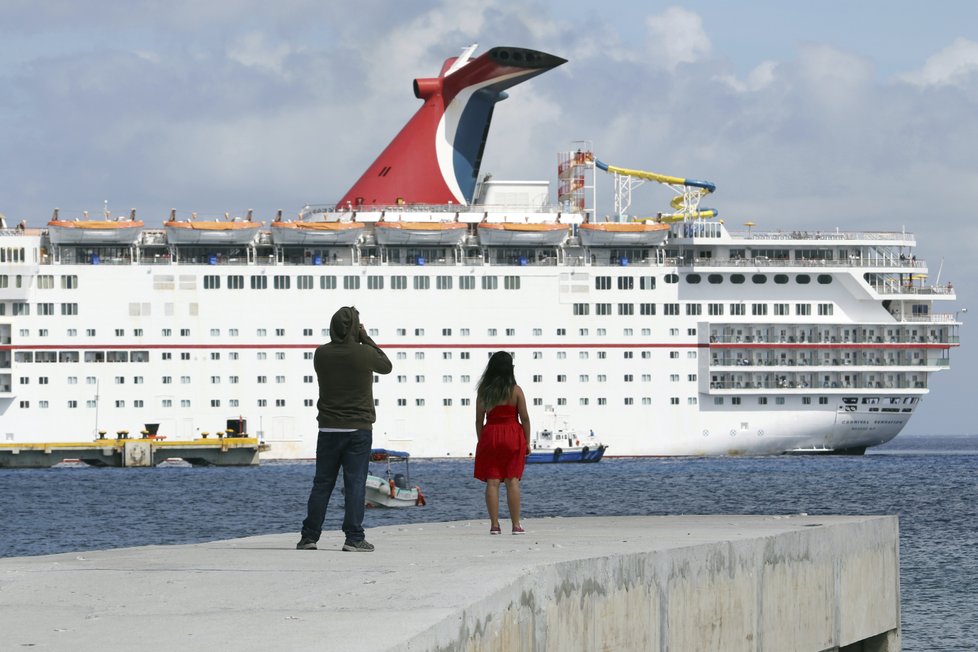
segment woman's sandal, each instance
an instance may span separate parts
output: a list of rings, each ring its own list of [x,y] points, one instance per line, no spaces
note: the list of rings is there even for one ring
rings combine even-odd
[[[501,534],[501,530],[500,526],[496,525],[497,526],[491,526],[490,533],[490,535],[497,535]]]
[[[514,526],[512,529],[512,534],[515,535],[521,535],[525,533],[525,531],[522,526]]]

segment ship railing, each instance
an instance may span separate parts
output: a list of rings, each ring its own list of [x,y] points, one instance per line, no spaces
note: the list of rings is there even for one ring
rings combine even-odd
[[[957,341],[955,336],[945,333],[934,336],[901,334],[892,336],[852,337],[847,338],[835,336],[825,337],[819,335],[808,338],[797,338],[793,337],[781,338],[767,338],[758,336],[710,335],[710,344],[740,344],[747,348],[751,348],[755,344],[764,345],[764,348],[774,348],[770,345],[783,344],[787,346],[806,345],[810,346],[841,345],[848,347],[863,345],[888,344],[944,344],[953,343]],[[919,322],[928,322],[925,318]]]
[[[777,381],[750,381],[716,380],[709,383],[709,390],[733,390],[739,392],[776,390],[780,392],[784,390],[803,390],[809,393],[817,393],[829,390],[840,390],[844,391],[859,390],[927,389],[928,385],[923,381],[899,380],[895,382],[879,381],[865,381],[860,379],[848,382],[836,380],[825,382],[811,382],[793,380]]]
[[[908,359],[904,358],[892,359],[884,358],[862,359],[855,359],[835,358],[827,360],[823,359],[807,359],[803,358],[779,360],[742,358],[713,358],[709,367],[737,367],[748,371],[752,368],[775,367],[787,368],[792,367],[892,367],[949,366],[948,358],[932,359],[923,358],[917,359]]]
[[[502,212],[532,214],[541,213],[550,213],[577,214],[577,211],[569,211],[559,204],[532,206],[523,206],[511,204],[461,204],[457,203],[441,204],[398,204],[375,204],[356,206],[350,204],[346,205],[328,204],[307,205],[299,213],[300,218],[318,214],[341,213],[363,211],[378,212],[423,213],[438,213],[453,214],[457,212],[488,212],[495,213]]]
[[[945,286],[912,286],[904,284],[902,285],[894,283],[895,284],[875,284],[871,286],[876,293],[881,294],[937,295],[950,295],[954,293],[953,287],[949,285]]]
[[[915,234],[903,232],[894,232],[832,231],[828,232],[824,231],[760,231],[752,229],[747,231],[730,231],[729,233],[733,238],[751,240],[807,240],[840,241],[866,240],[875,241],[896,241],[915,242]]]
[[[805,268],[847,268],[851,267],[864,268],[882,268],[907,269],[909,273],[916,269],[926,268],[926,262],[919,260],[905,260],[854,258],[842,260],[830,259],[775,259],[764,257],[742,258],[692,258],[677,257],[666,259],[668,264],[679,266],[710,267],[782,267]]]

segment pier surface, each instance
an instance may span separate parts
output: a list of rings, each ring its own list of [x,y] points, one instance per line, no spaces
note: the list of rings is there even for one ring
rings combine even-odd
[[[275,649],[370,650],[847,650],[891,651],[900,649],[897,517],[801,516],[562,517],[528,520],[525,536],[489,536],[487,520],[371,527],[366,536],[377,548],[372,554],[341,552],[342,533],[326,532],[315,551],[295,551],[298,534],[277,534],[191,545],[159,546],[0,559],[0,629],[5,649],[72,650],[270,650]]]

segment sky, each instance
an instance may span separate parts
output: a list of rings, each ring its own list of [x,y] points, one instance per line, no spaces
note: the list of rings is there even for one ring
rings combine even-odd
[[[411,91],[414,77],[436,76],[442,61],[469,45],[529,47],[564,57],[569,63],[510,90],[510,98],[497,106],[482,169],[500,179],[556,179],[556,155],[578,140],[590,140],[599,159],[614,165],[712,181],[718,190],[709,200],[733,231],[748,220],[765,230],[824,229],[913,232],[933,283],[953,282],[959,300],[934,309],[960,314],[962,346],[952,352],[951,369],[931,376],[931,392],[905,432],[917,434],[975,433],[966,405],[973,387],[968,368],[978,369],[965,309],[978,306],[978,231],[973,216],[978,198],[978,3],[950,0],[938,3],[901,0],[733,3],[717,0],[676,3],[630,0],[616,2],[461,0],[323,2],[319,0],[126,0],[0,0],[0,210],[9,222],[43,226],[57,206],[64,217],[134,208],[149,226],[161,225],[171,208],[206,215],[254,213],[269,222],[278,208],[292,215],[305,205],[338,201],[420,104]],[[670,192],[650,184],[635,190],[633,209],[650,214],[666,209]],[[611,178],[598,178],[599,213],[612,196]]]

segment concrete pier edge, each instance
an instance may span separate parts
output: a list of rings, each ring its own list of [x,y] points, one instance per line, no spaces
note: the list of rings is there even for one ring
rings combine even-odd
[[[317,551],[295,551],[296,534],[276,534],[190,545],[159,546],[0,559],[0,630],[11,649],[125,650],[304,649],[383,650],[847,650],[891,651],[900,649],[898,521],[893,516],[768,516],[551,517],[526,521],[526,536],[489,536],[487,520],[374,527],[367,531],[376,553],[341,553],[342,533],[324,533]]]

